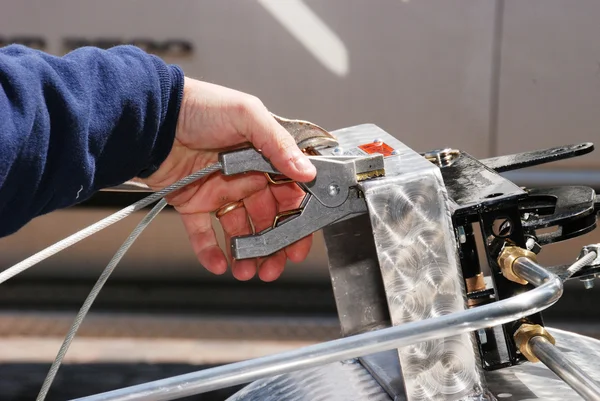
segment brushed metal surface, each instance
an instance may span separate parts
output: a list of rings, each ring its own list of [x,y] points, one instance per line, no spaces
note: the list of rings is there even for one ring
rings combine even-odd
[[[393,401],[363,366],[356,359],[343,363],[336,363],[295,373],[286,374],[263,380],[257,381],[249,385],[227,400],[230,401],[354,401]]]
[[[333,132],[342,148],[349,154],[360,150],[359,146],[381,140],[395,150],[395,154],[385,158],[385,177],[363,182],[362,187],[368,207],[378,261],[381,271],[391,318],[393,326],[466,310],[466,303],[461,270],[451,221],[450,206],[446,190],[439,169],[417,153],[375,125],[366,124]],[[398,349],[408,400],[453,400],[470,396],[482,397],[486,390],[475,339],[472,334],[464,334],[439,340],[429,341]]]
[[[365,398],[364,394],[374,390],[373,384],[365,370],[353,365],[345,366],[341,363],[328,365],[326,370],[316,372],[313,370],[285,375],[254,382],[228,400],[233,401],[277,400],[296,401],[311,401],[316,399],[353,401],[372,400],[383,400],[387,398],[378,398],[380,393],[374,392],[372,398]],[[525,401],[538,400],[551,401],[582,400],[580,396],[542,364],[525,363],[521,365],[485,373],[488,386],[493,396],[499,401]],[[595,380],[600,383],[600,341],[569,332],[550,328],[549,332],[556,338],[558,347],[572,360]],[[315,398],[321,394],[326,394],[332,398]],[[355,394],[348,394],[348,388],[353,390]],[[398,398],[395,401],[403,401],[406,399]],[[339,374],[342,370],[346,374]]]

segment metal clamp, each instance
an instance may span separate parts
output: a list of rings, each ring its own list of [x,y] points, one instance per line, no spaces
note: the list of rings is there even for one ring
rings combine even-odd
[[[277,215],[271,227],[257,234],[235,237],[231,239],[232,256],[236,259],[244,259],[268,256],[317,231],[330,224],[367,211],[366,203],[357,188],[359,182],[371,178],[385,175],[383,156],[376,154],[371,156],[309,156],[310,161],[315,165],[317,172],[316,178],[308,183],[296,183],[307,193],[299,209],[282,212]],[[252,171],[265,173],[272,180],[272,176],[280,174],[264,157],[260,152],[252,148],[248,148],[219,154],[219,159],[224,175],[233,175]],[[277,179],[276,184],[282,182]]]

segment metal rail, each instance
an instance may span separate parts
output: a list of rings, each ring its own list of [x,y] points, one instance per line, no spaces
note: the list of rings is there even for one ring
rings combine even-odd
[[[532,351],[539,360],[570,386],[580,395],[586,400],[591,400],[595,401],[600,400],[600,385],[596,382],[563,354],[560,350],[544,337],[540,336],[535,336],[529,340],[529,345]]]
[[[431,319],[414,322],[313,345],[290,351],[146,383],[77,399],[81,401],[166,401],[242,384],[264,378],[354,358],[430,340],[457,335],[514,321],[545,309],[554,304],[563,293],[563,282],[556,276],[535,263],[524,264],[515,262],[512,270],[538,288],[514,297],[483,306]]]

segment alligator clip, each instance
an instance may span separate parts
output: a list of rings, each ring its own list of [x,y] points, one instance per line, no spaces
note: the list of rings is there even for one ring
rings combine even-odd
[[[366,203],[358,188],[359,181],[385,175],[383,155],[376,154],[371,156],[308,156],[317,169],[316,179],[308,183],[296,183],[304,190],[306,194],[299,208],[277,214],[271,228],[252,235],[233,237],[230,244],[233,257],[238,260],[268,256],[331,224],[367,212]],[[271,177],[280,174],[260,153],[252,147],[219,154],[219,158],[224,176],[252,172],[262,172]]]

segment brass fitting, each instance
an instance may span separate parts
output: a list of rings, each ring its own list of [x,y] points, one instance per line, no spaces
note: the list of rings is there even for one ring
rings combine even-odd
[[[516,274],[513,269],[514,262],[519,258],[524,257],[536,262],[537,262],[536,254],[530,251],[514,245],[506,244],[498,257],[497,262],[501,270],[504,277],[514,282],[525,285],[529,283],[528,282]]]
[[[529,361],[534,363],[539,362],[539,360],[532,351],[530,347],[530,341],[533,337],[540,336],[545,338],[555,346],[555,339],[547,332],[545,328],[539,325],[534,325],[525,323],[521,325],[514,335],[514,340],[522,355],[526,357]]]

